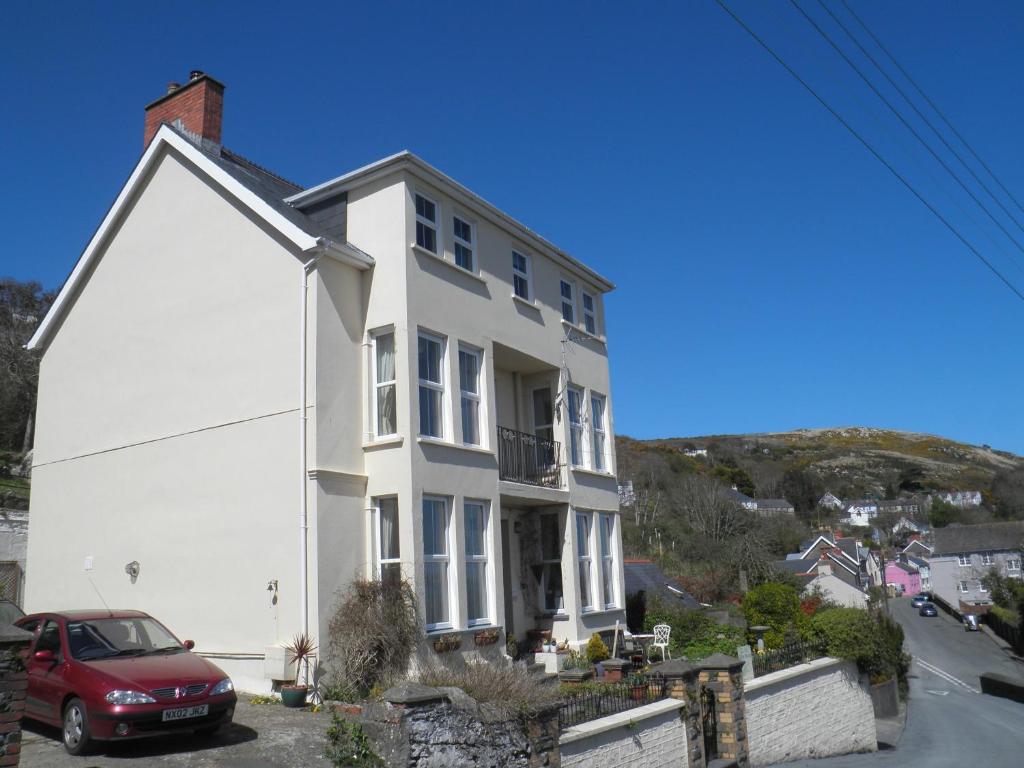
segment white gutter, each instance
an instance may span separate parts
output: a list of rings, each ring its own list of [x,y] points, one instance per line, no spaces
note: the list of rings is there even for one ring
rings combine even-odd
[[[300,599],[301,631],[307,634],[309,629],[308,603],[309,599],[308,566],[308,499],[307,450],[307,331],[309,275],[316,265],[320,255],[316,255],[303,265],[303,272],[301,289],[299,349],[299,383],[300,389],[299,428],[299,493],[300,517],[299,521]]]

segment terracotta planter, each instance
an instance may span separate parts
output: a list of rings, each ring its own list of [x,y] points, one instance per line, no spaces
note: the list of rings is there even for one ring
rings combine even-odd
[[[499,638],[500,632],[496,629],[489,629],[485,630],[481,630],[474,633],[474,642],[476,646],[484,646],[496,643]]]
[[[645,685],[634,685],[631,689],[631,698],[636,701],[642,701],[645,697]]]
[[[433,647],[436,653],[445,653],[457,650],[461,647],[461,636],[457,634],[453,633],[451,634],[443,635],[433,640]]]
[[[282,704],[286,707],[293,708],[300,708],[305,706],[308,692],[308,686],[285,685],[281,687]]]

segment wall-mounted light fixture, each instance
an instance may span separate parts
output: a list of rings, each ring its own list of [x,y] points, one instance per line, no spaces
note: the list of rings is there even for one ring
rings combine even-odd
[[[278,579],[273,579],[268,581],[266,589],[267,591],[272,593],[271,605],[276,605],[278,601]]]
[[[125,565],[125,571],[129,576],[132,584],[135,584],[140,572],[140,563],[137,561],[133,561]]]

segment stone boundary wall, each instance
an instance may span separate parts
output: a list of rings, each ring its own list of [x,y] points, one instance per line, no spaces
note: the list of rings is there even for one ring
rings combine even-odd
[[[761,766],[809,758],[818,758],[857,752],[875,751],[877,747],[874,713],[870,696],[853,663],[831,658],[825,658],[757,678],[745,684],[745,698],[750,766]]]
[[[684,715],[685,702],[673,699],[666,699],[568,728],[560,734],[561,768],[641,768],[687,768],[687,728]]]

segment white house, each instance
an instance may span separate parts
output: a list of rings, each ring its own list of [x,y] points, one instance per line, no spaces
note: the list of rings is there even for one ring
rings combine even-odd
[[[949,492],[936,493],[936,498],[946,503],[963,508],[980,506],[983,500],[981,492],[977,491],[953,491]]]
[[[307,628],[325,646],[334,597],[353,578],[402,572],[418,592],[428,633],[471,634],[488,626],[518,635],[544,629],[576,645],[626,619],[604,299],[612,283],[418,157],[405,151],[304,189],[229,151],[221,143],[223,84],[196,72],[146,108],[145,151],[28,346],[42,352],[29,534],[27,610],[92,608],[101,594],[109,605],[150,611],[230,672],[243,690],[269,690],[263,662],[267,650]],[[137,579],[124,569],[137,562]]]
[[[843,501],[829,491],[827,491],[818,501],[818,506],[825,508],[829,508],[838,510],[843,508]]]
[[[844,508],[844,516],[840,521],[851,526],[868,526],[877,515],[878,511],[878,506],[876,501],[868,499],[864,499],[854,501],[846,502]]]

